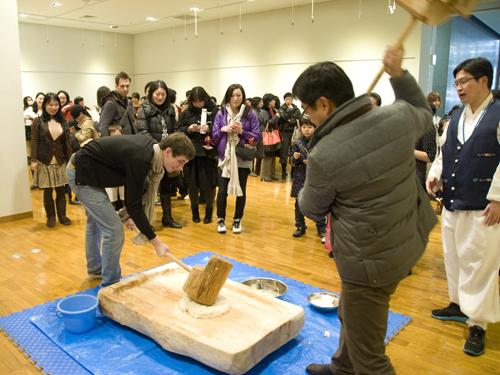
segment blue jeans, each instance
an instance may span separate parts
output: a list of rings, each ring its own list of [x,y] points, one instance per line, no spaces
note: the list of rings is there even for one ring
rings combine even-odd
[[[86,211],[87,220],[86,227],[85,248],[87,264],[87,273],[92,274],[101,272],[102,276],[102,281],[101,286],[104,287],[115,283],[119,281],[121,276],[120,257],[124,244],[125,237],[123,224],[112,205],[104,188],[97,188],[86,185],[76,185],[75,178],[76,170],[67,167],[66,171],[68,183],[78,199],[82,204]]]

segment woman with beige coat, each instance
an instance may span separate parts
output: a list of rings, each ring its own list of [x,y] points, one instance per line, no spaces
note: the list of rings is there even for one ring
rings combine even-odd
[[[96,139],[100,138],[100,134],[95,128],[91,116],[85,108],[85,107],[78,105],[74,105],[70,110],[71,115],[74,119],[78,121],[78,128],[81,130],[77,131],[74,126],[70,128],[70,133],[74,134],[80,144],[90,139]]]

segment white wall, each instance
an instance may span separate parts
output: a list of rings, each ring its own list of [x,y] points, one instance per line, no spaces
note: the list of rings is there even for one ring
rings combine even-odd
[[[19,45],[17,11],[17,0],[1,0],[0,5],[0,13],[2,17],[0,24],[0,35],[2,35],[2,46],[0,50],[0,102],[5,104],[2,109],[2,117],[0,123],[0,131],[2,135],[0,142],[0,218],[20,214],[31,212],[31,204],[29,186],[22,105],[21,80],[21,65],[19,55]],[[13,103],[20,103],[14,106]]]
[[[366,90],[381,66],[380,61],[386,46],[395,40],[410,16],[401,7],[393,14],[388,14],[387,0],[362,1],[362,17],[359,20],[359,1],[340,0],[314,5],[315,23],[311,22],[311,6],[295,7],[294,12],[294,26],[291,25],[291,8],[243,16],[242,21],[243,32],[239,32],[239,18],[223,19],[223,36],[221,32],[220,20],[198,23],[198,39],[194,34],[194,25],[188,25],[187,30],[188,41],[184,40],[184,27],[135,35],[134,65],[136,82],[142,86],[150,80],[161,79],[178,92],[178,101],[183,99],[185,91],[197,85],[203,86],[210,94],[216,96],[220,102],[228,85],[237,82],[243,85],[248,96],[261,96],[266,92],[271,92],[282,97],[285,92],[290,91],[295,80],[302,71],[313,63],[327,60],[337,62],[352,79],[357,96]],[[406,53],[405,65],[418,80],[419,69],[421,25],[417,24],[405,43]],[[383,77],[375,89],[382,97],[386,105],[394,99],[387,77]]]
[[[122,70],[133,76],[134,70],[134,45],[133,36],[124,34],[116,34],[116,48],[115,44],[115,33],[86,30],[77,29],[26,23],[19,23],[19,40],[21,51],[22,83],[23,96],[29,95],[34,98],[37,92],[57,92],[62,89],[68,92],[72,100],[77,96],[82,96],[85,100],[85,104],[91,108],[96,102],[96,92],[99,87],[104,85],[114,89],[114,76]],[[132,88],[135,83],[133,79]]]
[[[0,218],[31,211],[22,114],[22,97],[26,95],[34,96],[37,92],[67,90],[72,98],[83,95],[87,106],[93,106],[97,88],[103,85],[114,87],[114,77],[121,69],[133,76],[131,92],[138,91],[142,96],[144,85],[150,80],[161,79],[178,92],[178,100],[183,99],[184,92],[194,86],[201,85],[220,100],[229,84],[237,82],[244,86],[248,96],[262,96],[266,91],[281,96],[292,88],[294,81],[303,70],[313,63],[328,60],[338,63],[352,79],[356,93],[361,94],[366,90],[379,69],[385,46],[395,40],[410,16],[400,8],[392,15],[388,14],[386,0],[361,1],[361,19],[359,19],[359,1],[344,0],[315,4],[315,22],[311,23],[311,10],[309,6],[294,8],[294,26],[291,25],[292,13],[290,8],[243,16],[242,21],[243,32],[239,32],[239,18],[223,19],[224,36],[220,34],[220,20],[199,23],[197,40],[194,35],[194,25],[187,26],[188,40],[184,40],[184,27],[141,34],[135,36],[86,30],[66,28],[24,23],[18,23],[16,0],[1,0],[2,22],[0,27],[3,43],[0,52],[0,97],[4,103],[16,103],[4,107],[1,125],[4,135],[0,141],[1,170],[0,191]],[[418,80],[419,69],[421,24],[417,25],[405,44],[406,52],[405,65]],[[384,104],[390,103],[394,97],[386,76],[374,89],[382,96]]]

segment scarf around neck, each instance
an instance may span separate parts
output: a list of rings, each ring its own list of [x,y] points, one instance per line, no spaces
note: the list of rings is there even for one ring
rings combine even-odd
[[[154,152],[152,160],[152,174],[150,182],[148,188],[143,196],[143,203],[144,211],[149,221],[152,225],[153,218],[154,216],[155,200],[159,184],[164,174],[163,161],[163,154],[159,144],[153,144],[153,150]],[[132,242],[136,245],[140,246],[146,244],[148,241],[147,237],[144,234],[140,233],[132,238]]]
[[[227,133],[227,139],[224,159],[220,166],[222,170],[222,177],[226,178],[230,178],[227,191],[229,195],[244,196],[239,182],[238,169],[238,163],[236,153],[236,147],[240,141],[237,132]],[[238,114],[233,114],[230,105],[226,103],[227,121],[228,126],[241,119],[245,108],[243,103]]]

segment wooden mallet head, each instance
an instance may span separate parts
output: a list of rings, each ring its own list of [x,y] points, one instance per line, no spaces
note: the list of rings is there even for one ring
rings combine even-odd
[[[184,292],[191,298],[204,305],[210,306],[214,304],[233,266],[232,263],[227,260],[214,255],[209,260],[205,267],[203,267],[196,265],[191,269],[188,277],[183,287]]]
[[[424,23],[430,25],[437,25],[442,23],[455,13],[463,17],[468,17],[480,0],[396,0],[396,3],[406,10],[410,14]]]
[[[413,16],[410,19],[396,41],[393,45],[393,49],[399,49],[410,32],[417,19],[429,25],[437,25],[442,23],[448,19],[452,14],[457,14],[463,17],[469,17],[471,12],[480,0],[396,0],[395,2]],[[371,93],[384,72],[385,68],[383,65],[369,87],[366,93]]]

